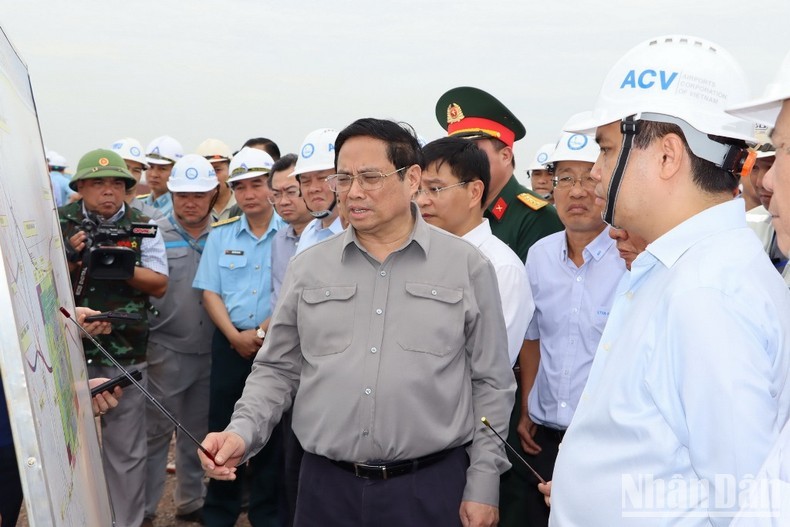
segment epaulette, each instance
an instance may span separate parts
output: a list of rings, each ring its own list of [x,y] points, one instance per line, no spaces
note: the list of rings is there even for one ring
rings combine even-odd
[[[136,196],[137,199],[141,199],[142,200],[148,198],[151,194],[152,193],[148,193],[146,194],[140,194]]]
[[[217,221],[211,224],[212,228],[214,228],[232,223],[237,221],[242,217],[240,216],[233,216],[235,217],[230,217],[226,219]]]
[[[520,193],[517,197],[520,201],[529,207],[534,210],[538,210],[550,204],[548,201],[536,197],[531,194],[527,193]]]

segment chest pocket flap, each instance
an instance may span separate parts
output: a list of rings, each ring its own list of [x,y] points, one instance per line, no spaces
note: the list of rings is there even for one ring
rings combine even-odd
[[[350,286],[328,286],[317,288],[304,289],[302,295],[303,300],[308,304],[318,304],[329,301],[346,300],[350,299],[356,293],[356,285],[352,285]]]
[[[406,282],[405,287],[407,292],[412,295],[418,297],[435,300],[446,303],[453,304],[460,302],[463,297],[463,291],[460,289],[454,289],[436,285],[412,282]]]

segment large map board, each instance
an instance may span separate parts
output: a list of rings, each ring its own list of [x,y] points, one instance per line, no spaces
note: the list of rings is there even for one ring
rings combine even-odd
[[[112,515],[102,468],[98,438],[91,407],[82,344],[77,328],[59,312],[59,305],[74,313],[67,265],[27,68],[0,27],[0,252],[3,262],[0,272],[0,365],[30,526],[112,526]]]

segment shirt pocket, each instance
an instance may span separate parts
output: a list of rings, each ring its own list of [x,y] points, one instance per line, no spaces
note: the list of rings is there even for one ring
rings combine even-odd
[[[185,259],[188,255],[189,248],[185,247],[179,247],[177,248],[172,248],[167,250],[167,255],[169,276],[168,278],[170,281],[177,282],[182,280],[187,277],[187,273],[184,272],[185,268]]]
[[[302,352],[308,356],[324,356],[342,353],[351,345],[354,331],[356,285],[338,286],[307,288],[302,291],[298,310],[299,334]]]
[[[606,324],[609,314],[611,308],[607,306],[601,306],[596,308],[592,315],[592,323],[589,328],[591,341],[595,344],[592,349],[596,348]]]
[[[222,254],[219,259],[219,269],[222,293],[241,291],[248,287],[248,283],[246,270],[247,264],[247,255]]]
[[[440,356],[445,356],[463,348],[465,321],[463,302],[463,290],[459,288],[452,288],[433,284],[406,282],[405,287],[410,305],[406,316],[410,318],[407,325],[408,330],[401,333],[398,339],[399,344],[404,350]]]

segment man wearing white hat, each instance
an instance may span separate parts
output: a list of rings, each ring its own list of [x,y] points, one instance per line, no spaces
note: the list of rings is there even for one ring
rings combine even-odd
[[[212,210],[212,221],[218,221],[242,214],[237,205],[233,193],[227,183],[229,175],[229,166],[232,152],[229,146],[225,143],[217,139],[213,139],[209,138],[202,142],[196,149],[196,154],[203,156],[209,161],[215,170],[217,179],[219,183],[219,196]]]
[[[301,146],[295,169],[291,175],[296,178],[299,183],[302,196],[308,208],[315,219],[302,232],[296,253],[300,253],[307,248],[344,230],[337,206],[337,199],[335,193],[331,191],[326,181],[328,176],[334,174],[334,142],[338,132],[332,129],[319,129],[308,134]]]
[[[594,133],[601,153],[590,175],[597,180],[596,195],[606,202],[604,218],[609,223],[644,239],[648,243],[620,284],[574,417],[565,435],[554,469],[550,525],[618,525],[627,520],[639,525],[727,526],[738,507],[739,489],[756,473],[790,411],[790,317],[775,315],[790,312],[790,294],[754,235],[746,226],[743,201],[732,199],[742,176],[748,175],[755,154],[746,147],[753,140],[752,124],[727,114],[724,107],[747,96],[747,78],[730,53],[715,44],[693,36],[669,35],[647,40],[626,53],[608,73],[591,118],[570,127],[575,133]]]
[[[146,149],[146,160],[149,166],[146,173],[146,181],[151,191],[151,194],[138,196],[143,202],[160,210],[163,216],[167,216],[172,210],[172,199],[167,188],[167,182],[175,162],[183,156],[183,149],[180,143],[173,138],[165,135],[153,140]]]
[[[57,207],[61,207],[69,202],[69,197],[76,193],[69,188],[70,178],[63,173],[68,165],[66,158],[54,151],[47,152],[47,159],[49,171],[54,193],[54,197]]]
[[[533,191],[540,195],[545,199],[553,203],[553,193],[554,189],[553,185],[552,176],[549,169],[548,160],[555,148],[555,143],[549,143],[543,145],[538,149],[526,170],[527,174],[531,181],[531,187]]]
[[[209,380],[211,365],[211,340],[215,327],[201,303],[201,292],[191,287],[209,234],[212,205],[217,198],[218,181],[212,165],[201,155],[189,154],[176,161],[167,184],[173,198],[173,212],[157,221],[164,239],[170,275],[175,277],[163,298],[151,300],[158,313],[151,319],[147,353],[149,391],[197,438],[208,432]],[[163,492],[169,444],[174,431],[173,423],[149,402],[146,417],[148,454],[147,465],[145,518],[152,521]],[[200,520],[205,492],[202,468],[194,451],[194,445],[184,433],[177,433],[175,458],[177,483],[175,492],[176,518],[183,520]]]
[[[772,217],[779,248],[786,255],[790,254],[790,53],[787,53],[774,82],[768,85],[762,98],[731,108],[729,112],[740,117],[746,118],[773,129],[770,136],[775,149],[775,161],[764,177],[763,184],[766,190],[772,194],[768,210]],[[778,527],[790,524],[790,445],[790,422],[787,422],[765,461],[753,485],[741,504],[742,510],[732,523],[732,527]],[[774,315],[786,319],[788,312],[784,311]]]
[[[208,238],[193,285],[202,291],[203,304],[216,327],[211,345],[212,355],[209,419],[209,431],[223,430],[229,423],[236,401],[240,398],[254,359],[265,338],[271,312],[271,249],[274,236],[283,225],[268,200],[270,193],[266,180],[273,165],[272,156],[261,150],[245,147],[231,159],[229,182],[243,215],[216,222]],[[264,525],[278,517],[278,487],[282,477],[277,472],[277,457],[281,451],[281,445],[275,440],[250,461],[251,482],[248,514],[253,525]],[[242,483],[246,478],[233,482],[210,481],[203,510],[206,525],[233,525],[242,509]]]
[[[521,416],[518,427],[521,444],[531,465],[545,478],[551,477],[560,443],[573,417],[614,298],[616,286],[626,269],[601,217],[602,204],[596,202],[594,191],[597,181],[589,174],[600,152],[593,136],[565,132],[546,162],[552,168],[555,206],[566,230],[544,237],[533,245],[527,257],[526,267],[535,303],[535,314],[527,330],[521,354]],[[524,501],[529,526],[547,525],[549,512],[537,487],[538,480],[529,473],[531,485]]]
[[[137,209],[150,218],[157,219],[164,217],[160,211],[155,207],[144,202],[138,197],[136,192],[145,171],[149,168],[145,158],[141,144],[134,138],[122,138],[112,143],[110,148],[121,156],[126,164],[127,168],[138,183],[126,191],[126,195],[125,200],[127,204]]]

